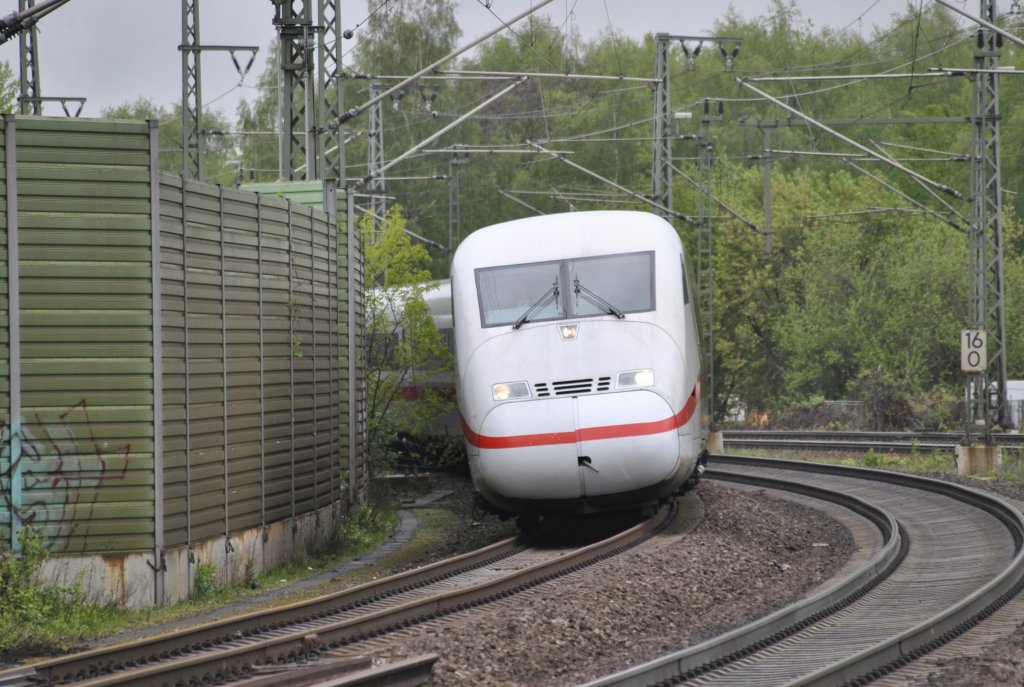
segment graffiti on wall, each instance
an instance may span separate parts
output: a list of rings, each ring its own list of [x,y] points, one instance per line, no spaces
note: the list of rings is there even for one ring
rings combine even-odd
[[[103,485],[125,481],[130,461],[130,444],[115,446],[96,439],[86,403],[84,399],[50,418],[36,412],[30,425],[22,421],[8,423],[0,419],[0,501],[4,514],[9,514],[13,532],[22,527],[42,528],[52,550],[64,552],[84,551],[90,526],[99,505]],[[2,543],[16,548],[16,541]]]

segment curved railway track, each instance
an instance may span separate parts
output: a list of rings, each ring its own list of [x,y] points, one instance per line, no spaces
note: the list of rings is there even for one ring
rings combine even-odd
[[[860,552],[833,584],[798,603],[707,642],[588,684],[592,686],[674,684],[862,684],[893,672],[901,676],[922,666],[915,659],[970,629],[1020,590],[1024,573],[1024,521],[1019,512],[990,495],[943,482],[895,473],[788,461],[717,456],[712,460],[707,477],[757,488],[783,490],[826,501],[854,514],[846,518],[863,524]],[[311,601],[211,623],[175,633],[60,658],[0,674],[0,685],[83,684],[97,687],[120,684],[147,685],[210,684],[243,678],[259,685],[288,684],[332,678],[331,684],[417,684],[428,678],[435,656],[426,656],[397,665],[393,674],[374,677],[352,655],[356,642],[509,595],[623,551],[655,533],[669,516],[666,510],[656,519],[588,547],[529,547],[517,539],[505,540],[479,551]],[[362,670],[348,683],[334,677],[349,670]]]
[[[768,448],[798,450],[851,451],[864,451],[873,450],[885,452],[936,451],[952,450],[963,441],[963,434],[934,432],[862,432],[727,430],[722,432],[725,449],[758,448]],[[1024,434],[995,433],[992,437],[996,444],[1008,448],[1024,448]]]
[[[704,643],[588,684],[592,687],[616,685],[719,684],[821,685],[864,684],[895,672],[914,673],[916,659],[964,634],[1019,593],[1024,583],[1024,519],[1018,511],[994,496],[945,482],[896,473],[786,461],[718,456],[711,461],[707,477],[762,486],[779,486],[834,501],[837,494],[880,528],[885,542],[871,559],[834,587],[740,629]]]
[[[312,670],[310,664],[340,658],[332,653],[350,643],[495,600],[623,552],[652,536],[675,517],[675,507],[662,509],[657,516],[602,540],[585,546],[547,545],[529,546],[518,538],[507,539],[481,550],[338,593],[266,611],[239,616],[164,635],[54,659],[28,667],[0,673],[0,683],[3,687],[73,684],[103,687],[126,684],[151,686],[219,683],[256,677],[261,685],[279,677],[283,684],[295,684],[300,672]],[[337,660],[337,673],[348,671],[351,657]],[[427,657],[413,663],[428,670],[432,661]],[[266,674],[284,668],[288,672],[281,677]],[[386,676],[381,684],[398,684]]]

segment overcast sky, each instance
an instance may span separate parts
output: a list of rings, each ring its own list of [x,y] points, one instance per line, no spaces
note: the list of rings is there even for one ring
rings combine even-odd
[[[102,108],[134,101],[143,96],[168,107],[181,100],[181,3],[177,0],[73,0],[41,19],[39,40],[42,96],[50,97],[87,97],[82,116],[100,117]],[[200,44],[257,46],[260,50],[253,68],[243,81],[226,53],[208,52],[202,57],[203,108],[220,110],[232,121],[238,101],[253,98],[259,74],[264,70],[268,44],[275,38],[271,0],[199,0]],[[648,33],[666,32],[679,35],[706,35],[712,30],[716,18],[724,14],[730,3],[700,0],[555,0],[539,11],[561,25],[569,19],[587,39],[612,26],[637,39]],[[815,28],[856,29],[868,36],[873,26],[888,26],[892,14],[903,11],[909,0],[798,0],[803,15]],[[464,45],[532,6],[530,0],[456,0]],[[346,54],[359,38],[358,26],[368,17],[367,0],[340,0],[343,27],[356,30],[354,38],[343,45]],[[764,15],[770,10],[770,0],[732,0],[731,5],[748,19]],[[0,45],[0,60],[7,60],[18,74],[18,38]],[[0,17],[17,10],[17,0],[0,0]],[[59,104],[47,104],[45,114],[61,115]],[[374,9],[387,0],[369,0]],[[978,11],[968,3],[967,11]]]

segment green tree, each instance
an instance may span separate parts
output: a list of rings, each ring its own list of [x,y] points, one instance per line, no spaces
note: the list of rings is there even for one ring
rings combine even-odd
[[[14,114],[17,109],[17,101],[19,93],[19,83],[9,62],[5,61],[0,61],[0,112]]]
[[[160,170],[181,174],[182,170],[182,114],[180,102],[169,110],[144,97],[131,102],[125,102],[120,105],[104,108],[101,113],[104,118],[140,120],[156,119],[159,123]],[[233,138],[225,134],[230,128],[230,124],[220,112],[207,110],[203,115],[204,130],[208,132],[206,140],[206,154],[203,161],[203,169],[206,182],[230,184],[234,181],[235,168],[226,163],[237,155]]]
[[[276,181],[279,177],[279,149],[277,113],[278,109],[278,43],[274,40],[268,48],[267,67],[259,77],[256,98],[251,103],[245,99],[239,104],[237,112],[240,147],[240,170],[243,183]]]
[[[373,14],[362,31],[355,52],[355,63],[364,73],[388,75],[410,75],[420,70],[454,50],[461,35],[461,31],[455,18],[455,5],[449,0],[405,0],[399,3],[390,3],[382,10]]]
[[[451,357],[432,318],[423,295],[432,285],[429,269],[430,255],[421,245],[411,242],[401,207],[393,206],[380,229],[373,237],[373,220],[368,214],[360,223],[366,249],[365,279],[368,286],[374,285],[366,294],[366,359],[368,383],[368,439],[372,461],[378,466],[385,466],[396,457],[393,445],[398,434],[420,434],[433,421],[450,410],[451,401],[445,390],[450,388]]]

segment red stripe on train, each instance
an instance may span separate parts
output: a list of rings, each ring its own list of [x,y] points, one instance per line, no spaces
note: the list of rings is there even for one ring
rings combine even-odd
[[[676,430],[691,420],[696,410],[698,391],[696,385],[683,408],[673,416],[657,421],[580,428],[574,431],[544,433],[496,437],[478,434],[471,429],[462,417],[463,430],[469,443],[479,448],[492,449],[503,449],[565,444],[587,441],[644,436]]]

